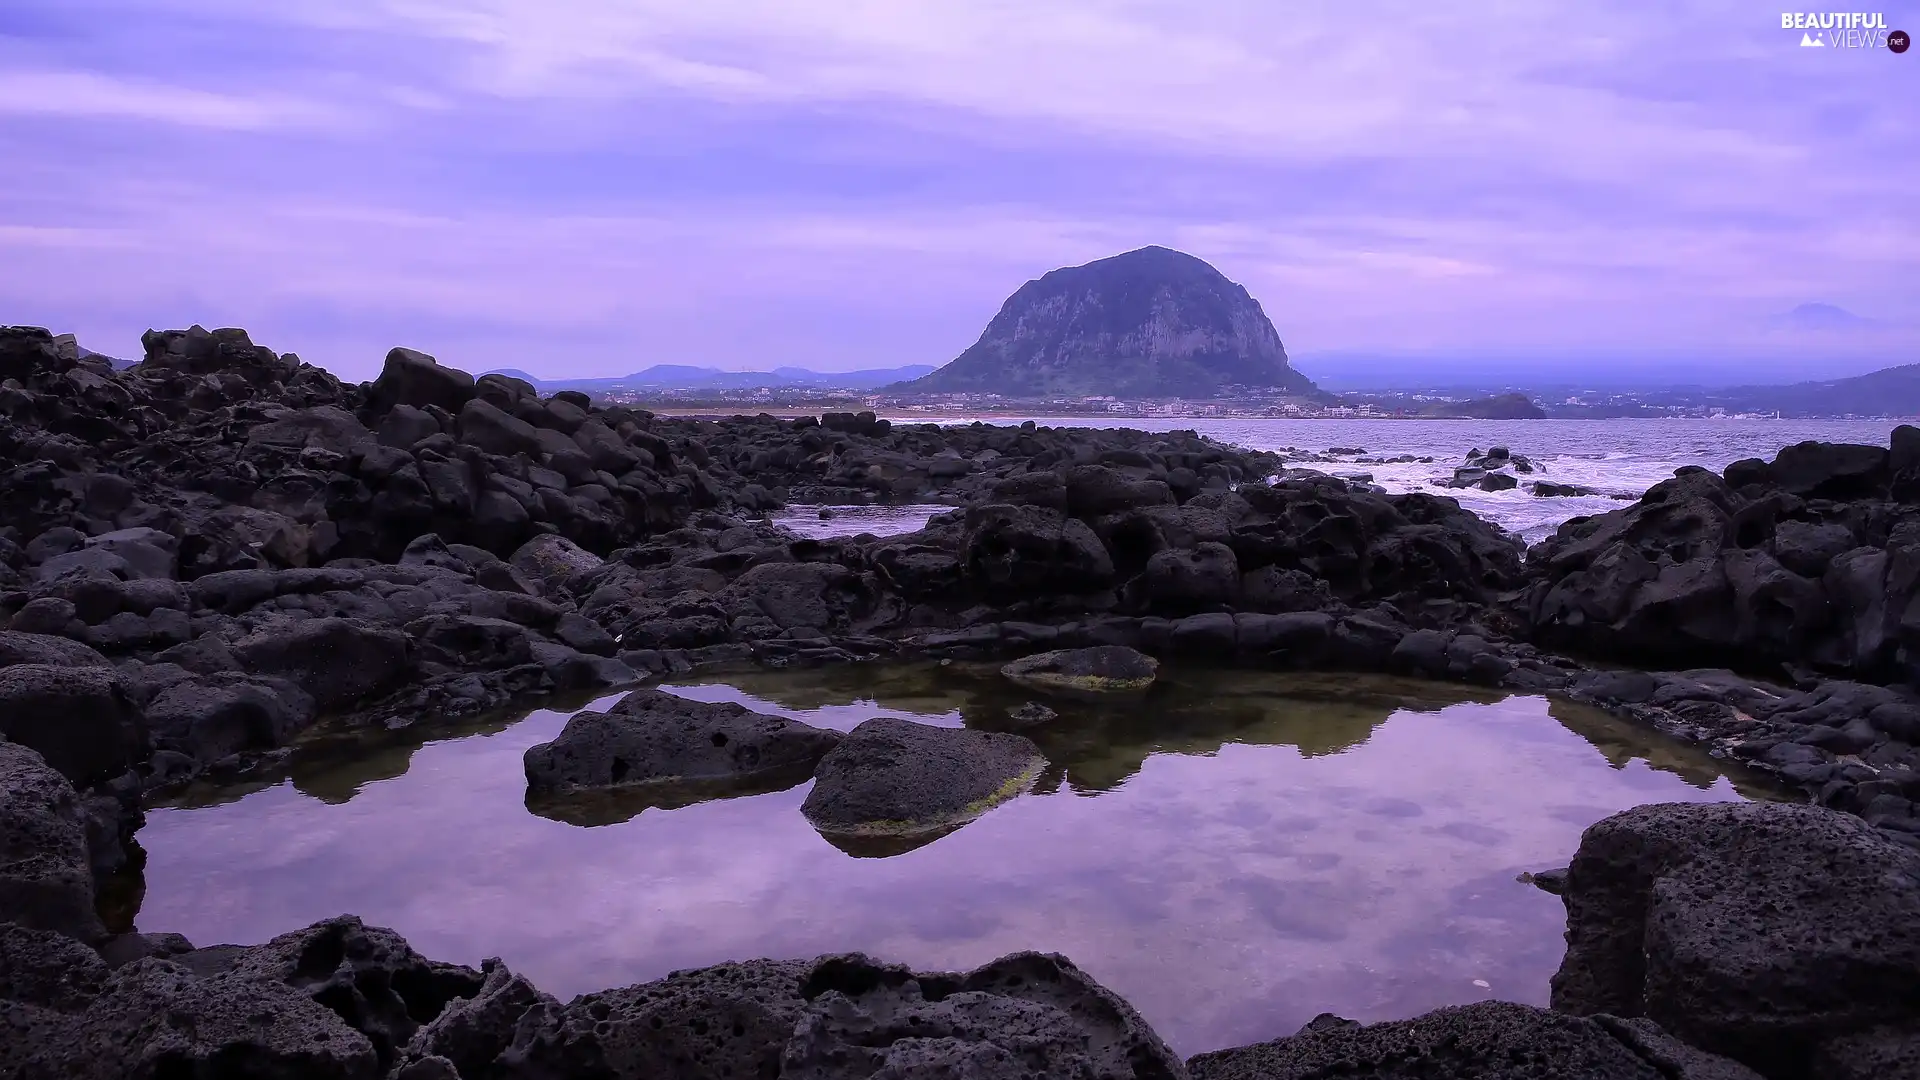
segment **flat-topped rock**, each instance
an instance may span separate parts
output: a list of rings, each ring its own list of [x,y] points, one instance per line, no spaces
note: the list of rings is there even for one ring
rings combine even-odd
[[[1089,697],[1139,693],[1149,688],[1158,674],[1159,663],[1154,658],[1129,647],[1112,645],[1078,649],[1050,651],[1012,661],[1001,668],[1002,675],[1019,685],[1044,692]]]
[[[1033,741],[1018,735],[925,725],[883,716],[862,722],[819,762],[813,787],[801,809],[808,819],[829,840],[874,840],[898,842],[902,849],[933,840],[1023,792],[1036,780],[1046,761]],[[886,845],[879,845],[871,854],[896,853]]]
[[[649,688],[633,691],[607,712],[582,712],[571,717],[556,740],[529,748],[523,759],[530,793],[542,796],[657,788],[763,790],[770,784],[779,788],[803,781],[843,735],[786,718],[753,712],[735,702],[697,702]]]

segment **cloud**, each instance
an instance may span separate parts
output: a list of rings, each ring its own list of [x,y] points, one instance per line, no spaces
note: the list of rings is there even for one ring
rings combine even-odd
[[[1920,167],[1920,137],[1902,117],[1902,66],[1881,55],[1806,55],[1767,18],[1735,3],[1610,4],[1569,14],[1526,5],[1100,2],[798,5],[751,0],[680,3],[601,0],[296,0],[270,7],[227,0],[24,0],[25,14],[0,17],[0,150],[18,165],[0,180],[0,286],[26,317],[120,342],[157,322],[242,321],[274,345],[363,372],[395,338],[489,363],[582,374],[625,372],[636,358],[758,367],[784,362],[841,367],[945,360],[966,346],[1012,288],[1046,270],[1154,242],[1190,249],[1251,288],[1295,352],[1341,349],[1732,349],[1766,345],[1766,316],[1815,298],[1900,324],[1920,303],[1920,230],[1904,178]]]
[[[93,72],[50,70],[0,71],[0,114],[140,120],[201,127],[243,130],[338,121],[339,112],[317,103],[257,94],[242,95],[219,93],[144,80],[118,78]]]

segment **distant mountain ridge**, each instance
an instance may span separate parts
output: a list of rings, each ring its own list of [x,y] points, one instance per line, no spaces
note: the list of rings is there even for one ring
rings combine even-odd
[[[1280,337],[1258,302],[1204,260],[1169,248],[1149,246],[1078,266],[1057,269],[1023,285],[1010,296],[974,345],[935,372],[890,390],[913,393],[991,393],[1009,397],[1073,396],[1160,397],[1207,397],[1231,386],[1278,389],[1312,397],[1321,394],[1310,379],[1291,368]]]
[[[1783,416],[1920,416],[1920,363],[1890,367],[1848,378],[1777,385],[1735,387],[1714,395],[1730,408],[1750,412],[1778,412]]]
[[[733,371],[689,365],[658,364],[624,376],[605,378],[542,378],[518,369],[494,369],[491,373],[522,379],[545,391],[572,389],[584,391],[624,389],[656,390],[844,389],[849,390],[870,390],[893,383],[918,378],[934,370],[934,365],[908,365],[892,368],[862,369],[845,372],[819,372],[799,367],[782,367],[767,371]]]

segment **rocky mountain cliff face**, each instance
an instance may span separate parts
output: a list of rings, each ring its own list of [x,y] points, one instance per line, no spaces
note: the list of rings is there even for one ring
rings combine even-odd
[[[1162,247],[1147,247],[1083,265],[1053,271],[1015,291],[973,346],[936,372],[904,385],[913,391],[998,393],[1009,396],[1108,395],[1137,397],[1208,396],[1228,386],[1275,387],[1309,395],[1318,392],[1310,380],[1291,368],[1280,338],[1257,301],[1205,261]]]

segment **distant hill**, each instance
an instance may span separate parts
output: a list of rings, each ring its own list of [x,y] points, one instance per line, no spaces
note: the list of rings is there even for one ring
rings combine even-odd
[[[1123,397],[1208,397],[1232,386],[1267,388],[1320,396],[1312,381],[1291,368],[1281,340],[1257,301],[1202,259],[1155,245],[1078,266],[1054,270],[1014,291],[974,345],[937,371],[891,390],[912,393],[994,393],[1010,397],[1113,395]]]
[[[1548,416],[1544,410],[1524,394],[1510,393],[1462,402],[1449,402],[1432,405],[1422,410],[1421,415],[1436,418],[1509,419],[1539,419]]]
[[[1768,323],[1771,329],[1795,332],[1806,332],[1827,334],[1856,332],[1874,329],[1880,325],[1880,321],[1861,316],[1835,305],[1824,303],[1803,303],[1788,311],[1772,318]]]
[[[620,377],[588,379],[540,378],[519,369],[501,369],[491,372],[525,380],[547,393],[568,388],[586,392],[616,390],[733,390],[778,389],[867,390],[919,377],[934,370],[933,365],[908,365],[894,368],[864,369],[845,372],[819,372],[797,367],[783,367],[768,371],[728,371],[706,367],[660,364]]]
[[[1886,368],[1855,377],[1777,386],[1748,386],[1713,392],[1712,398],[1734,412],[1777,412],[1784,416],[1920,416],[1920,363]]]

